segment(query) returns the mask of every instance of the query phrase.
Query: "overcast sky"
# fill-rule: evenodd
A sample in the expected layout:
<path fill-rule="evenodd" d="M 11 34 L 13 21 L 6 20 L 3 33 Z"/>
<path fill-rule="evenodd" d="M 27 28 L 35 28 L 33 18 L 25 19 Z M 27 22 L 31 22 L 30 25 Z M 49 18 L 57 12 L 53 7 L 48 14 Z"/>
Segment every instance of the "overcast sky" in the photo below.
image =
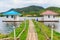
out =
<path fill-rule="evenodd" d="M 0 12 L 3 12 L 8 10 L 12 8 L 19 8 L 28 6 L 33 5 L 41 6 L 45 8 L 52 6 L 59 7 L 60 7 L 60 0 L 0 0 Z"/>

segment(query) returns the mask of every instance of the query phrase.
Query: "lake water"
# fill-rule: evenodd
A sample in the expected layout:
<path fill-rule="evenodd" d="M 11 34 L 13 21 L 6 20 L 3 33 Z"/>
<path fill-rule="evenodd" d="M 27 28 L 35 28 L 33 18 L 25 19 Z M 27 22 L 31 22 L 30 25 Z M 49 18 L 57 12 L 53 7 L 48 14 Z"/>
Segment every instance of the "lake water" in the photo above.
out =
<path fill-rule="evenodd" d="M 2 22 L 5 18 L 4 17 L 0 17 L 0 33 L 4 34 L 8 34 L 13 31 L 14 22 L 13 24 L 13 22 L 7 23 L 9 22 L 5 23 L 7 22 Z M 21 23 L 22 22 L 17 22 L 16 27 L 18 27 Z"/>
<path fill-rule="evenodd" d="M 13 29 L 14 23 L 12 22 L 8 23 L 4 22 L 2 22 L 5 18 L 4 17 L 0 17 L 0 33 L 5 34 L 7 34 L 13 31 Z M 48 22 L 44 22 L 45 25 L 50 25 L 54 24 L 55 26 L 54 30 L 60 33 L 60 22 Z M 39 17 L 32 17 L 34 18 L 30 17 L 20 17 L 20 18 L 21 22 L 22 20 L 24 21 L 24 19 L 29 19 L 27 20 L 36 19 L 38 18 L 40 20 L 42 19 Z M 22 23 L 20 22 L 19 22 L 16 24 L 16 28 L 17 27 Z M 59 20 L 60 21 L 60 17 Z"/>
<path fill-rule="evenodd" d="M 54 28 L 55 31 L 60 33 L 60 22 L 44 22 L 44 24 L 51 27 L 52 25 L 56 26 Z M 59 19 L 59 21 L 60 21 L 60 20 Z"/>

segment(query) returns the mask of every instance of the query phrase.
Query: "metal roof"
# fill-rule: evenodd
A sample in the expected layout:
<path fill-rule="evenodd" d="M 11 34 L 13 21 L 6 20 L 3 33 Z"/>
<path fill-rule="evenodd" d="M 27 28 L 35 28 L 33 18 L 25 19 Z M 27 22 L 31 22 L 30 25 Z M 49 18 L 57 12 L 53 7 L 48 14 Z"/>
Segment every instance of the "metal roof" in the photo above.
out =
<path fill-rule="evenodd" d="M 44 12 L 40 15 L 58 15 L 58 13 L 48 10 Z"/>
<path fill-rule="evenodd" d="M 4 12 L 3 15 L 20 15 L 22 14 L 16 11 L 12 10 L 10 11 Z"/>

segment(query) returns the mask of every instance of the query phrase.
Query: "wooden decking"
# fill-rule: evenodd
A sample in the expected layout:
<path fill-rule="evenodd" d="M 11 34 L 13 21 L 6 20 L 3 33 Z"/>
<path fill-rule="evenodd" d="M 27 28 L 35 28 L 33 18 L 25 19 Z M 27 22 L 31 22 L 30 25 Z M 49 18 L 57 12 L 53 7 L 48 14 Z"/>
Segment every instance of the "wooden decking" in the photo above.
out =
<path fill-rule="evenodd" d="M 49 21 L 45 20 L 47 21 L 41 20 L 38 22 L 60 22 L 57 20 L 50 20 Z"/>
<path fill-rule="evenodd" d="M 38 22 L 60 22 L 57 20 L 47 20 L 43 21 L 45 20 L 41 20 Z M 22 21 L 2 21 L 5 22 L 24 22 Z"/>
<path fill-rule="evenodd" d="M 34 24 L 31 19 L 30 21 L 29 19 L 29 25 L 28 34 L 26 40 L 38 40 L 37 34 L 35 30 Z"/>
<path fill-rule="evenodd" d="M 2 21 L 5 22 L 24 22 L 22 21 Z"/>

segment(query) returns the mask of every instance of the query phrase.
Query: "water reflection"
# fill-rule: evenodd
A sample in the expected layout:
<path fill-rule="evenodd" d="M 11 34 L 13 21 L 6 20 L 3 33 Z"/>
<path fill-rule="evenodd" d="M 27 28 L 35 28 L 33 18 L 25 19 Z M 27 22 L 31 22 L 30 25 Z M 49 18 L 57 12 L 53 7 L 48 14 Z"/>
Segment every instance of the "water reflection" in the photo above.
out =
<path fill-rule="evenodd" d="M 0 33 L 4 34 L 8 34 L 13 31 L 14 22 L 3 22 L 1 21 L 5 18 L 0 18 Z M 15 26 L 16 25 L 17 28 L 19 26 L 21 22 L 16 22 Z"/>
<path fill-rule="evenodd" d="M 13 25 L 11 23 L 9 26 L 9 24 L 5 22 L 1 24 L 0 29 L 0 33 L 5 34 L 6 34 L 10 33 L 13 29 Z M 1 25 L 4 24 L 3 26 Z"/>
<path fill-rule="evenodd" d="M 43 23 L 49 27 L 51 27 L 53 25 L 54 26 L 54 30 L 60 33 L 60 22 L 45 22 Z"/>

